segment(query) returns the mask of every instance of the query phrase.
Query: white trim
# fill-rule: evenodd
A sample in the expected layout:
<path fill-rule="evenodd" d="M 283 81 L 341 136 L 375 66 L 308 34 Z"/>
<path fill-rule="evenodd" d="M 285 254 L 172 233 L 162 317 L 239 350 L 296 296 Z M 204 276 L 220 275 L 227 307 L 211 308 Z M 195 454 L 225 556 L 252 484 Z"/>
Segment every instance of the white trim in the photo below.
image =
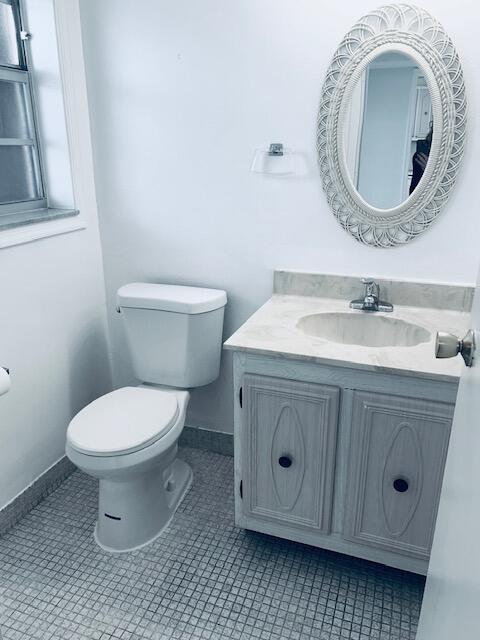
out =
<path fill-rule="evenodd" d="M 12 506 L 15 501 L 19 500 L 26 491 L 33 488 L 36 483 L 40 480 L 66 457 L 64 454 L 46 469 L 36 476 L 25 488 L 21 490 L 12 498 L 6 503 L 2 506 L 0 506 L 0 513 L 9 507 Z"/>
<path fill-rule="evenodd" d="M 0 146 L 33 146 L 36 144 L 32 138 L 0 138 Z"/>
<path fill-rule="evenodd" d="M 78 0 L 52 0 L 55 14 L 58 54 L 64 101 L 64 106 L 75 206 L 81 212 L 84 207 L 84 197 L 87 193 L 92 196 L 89 206 L 94 208 L 97 214 L 91 138 L 91 133 L 82 41 L 80 12 Z"/>
<path fill-rule="evenodd" d="M 84 219 L 77 217 L 34 223 L 23 226 L 5 230 L 0 233 L 0 249 L 28 243 L 41 239 L 51 237 L 85 229 L 87 225 Z"/>
<path fill-rule="evenodd" d="M 0 231 L 0 249 L 28 243 L 89 228 L 93 232 L 98 232 L 97 208 L 95 191 L 88 105 L 81 35 L 79 5 L 78 0 L 51 0 L 54 11 L 60 74 L 63 94 L 64 108 L 75 207 L 81 213 L 74 216 L 39 222 Z"/>
<path fill-rule="evenodd" d="M 0 81 L 11 82 L 16 83 L 27 84 L 29 79 L 27 70 L 21 69 L 17 69 L 5 67 L 0 65 Z"/>

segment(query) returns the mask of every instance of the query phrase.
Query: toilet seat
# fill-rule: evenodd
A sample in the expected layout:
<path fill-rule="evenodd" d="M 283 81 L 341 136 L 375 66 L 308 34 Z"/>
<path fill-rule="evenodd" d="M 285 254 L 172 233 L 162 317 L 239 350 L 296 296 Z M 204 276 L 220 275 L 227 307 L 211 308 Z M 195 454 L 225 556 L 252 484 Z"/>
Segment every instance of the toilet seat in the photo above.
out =
<path fill-rule="evenodd" d="M 112 456 L 132 453 L 149 446 L 167 434 L 174 425 L 179 415 L 178 399 L 175 391 L 168 391 L 156 388 L 140 387 L 125 387 L 102 396 L 85 407 L 71 420 L 67 433 L 68 444 L 77 451 L 92 456 Z"/>

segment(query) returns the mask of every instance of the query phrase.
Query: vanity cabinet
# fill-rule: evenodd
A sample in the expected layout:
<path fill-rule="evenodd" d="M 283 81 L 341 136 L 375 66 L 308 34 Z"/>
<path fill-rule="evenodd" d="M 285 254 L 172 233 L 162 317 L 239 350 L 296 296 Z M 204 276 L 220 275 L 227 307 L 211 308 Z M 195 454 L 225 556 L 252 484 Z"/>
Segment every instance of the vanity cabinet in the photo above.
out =
<path fill-rule="evenodd" d="M 248 374 L 244 376 L 242 389 L 245 420 L 242 435 L 243 462 L 242 487 L 244 515 L 252 522 L 258 519 L 274 526 L 287 524 L 301 530 L 311 530 L 329 534 L 334 478 L 336 438 L 340 389 L 336 387 Z"/>
<path fill-rule="evenodd" d="M 428 559 L 432 540 L 453 413 L 452 405 L 398 396 L 365 392 L 354 392 L 352 422 L 350 441 L 344 534 L 347 539 L 394 552 L 402 552 L 414 557 Z"/>
<path fill-rule="evenodd" d="M 235 455 L 236 523 L 242 527 L 368 559 L 419 573 L 426 573 L 440 493 L 457 389 L 457 382 L 421 378 L 249 354 L 234 353 L 236 401 L 235 406 Z"/>

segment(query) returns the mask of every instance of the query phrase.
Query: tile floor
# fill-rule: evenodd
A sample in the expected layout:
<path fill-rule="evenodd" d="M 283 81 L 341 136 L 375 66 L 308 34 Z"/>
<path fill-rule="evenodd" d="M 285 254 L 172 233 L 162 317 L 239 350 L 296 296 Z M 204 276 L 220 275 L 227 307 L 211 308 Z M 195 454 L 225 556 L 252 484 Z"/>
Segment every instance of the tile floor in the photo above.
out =
<path fill-rule="evenodd" d="M 2 640 L 25 639 L 135 640 L 144 639 L 271 640 L 275 639 L 356 640 L 414 640 L 424 581 L 419 577 L 340 555 L 238 529 L 233 525 L 232 458 L 185 447 L 180 453 L 194 468 L 194 484 L 167 531 L 149 547 L 131 554 L 111 555 L 96 548 L 91 535 L 96 513 L 96 482 L 77 471 L 0 540 L 0 627 Z"/>

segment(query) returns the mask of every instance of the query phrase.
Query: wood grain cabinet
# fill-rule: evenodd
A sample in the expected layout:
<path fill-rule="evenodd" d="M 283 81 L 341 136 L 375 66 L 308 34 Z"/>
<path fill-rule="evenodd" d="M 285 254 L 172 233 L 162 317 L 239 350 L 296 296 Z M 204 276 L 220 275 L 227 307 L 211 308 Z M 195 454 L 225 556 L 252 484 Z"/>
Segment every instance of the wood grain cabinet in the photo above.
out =
<path fill-rule="evenodd" d="M 277 358 L 234 353 L 235 405 L 235 515 L 237 526 L 356 556 L 419 573 L 426 573 L 435 524 L 458 384 L 455 380 L 425 378 Z"/>
<path fill-rule="evenodd" d="M 338 388 L 323 385 L 278 379 L 256 375 L 244 375 L 243 400 L 246 419 L 242 437 L 243 459 L 243 492 L 244 514 L 249 521 L 262 520 L 273 524 L 278 523 L 301 529 L 311 529 L 324 533 L 329 533 L 332 504 L 339 397 L 340 393 Z"/>
<path fill-rule="evenodd" d="M 388 550 L 428 559 L 432 541 L 453 414 L 453 406 L 446 404 L 390 395 L 365 392 L 355 392 L 353 405 L 344 534 L 348 539 Z"/>

